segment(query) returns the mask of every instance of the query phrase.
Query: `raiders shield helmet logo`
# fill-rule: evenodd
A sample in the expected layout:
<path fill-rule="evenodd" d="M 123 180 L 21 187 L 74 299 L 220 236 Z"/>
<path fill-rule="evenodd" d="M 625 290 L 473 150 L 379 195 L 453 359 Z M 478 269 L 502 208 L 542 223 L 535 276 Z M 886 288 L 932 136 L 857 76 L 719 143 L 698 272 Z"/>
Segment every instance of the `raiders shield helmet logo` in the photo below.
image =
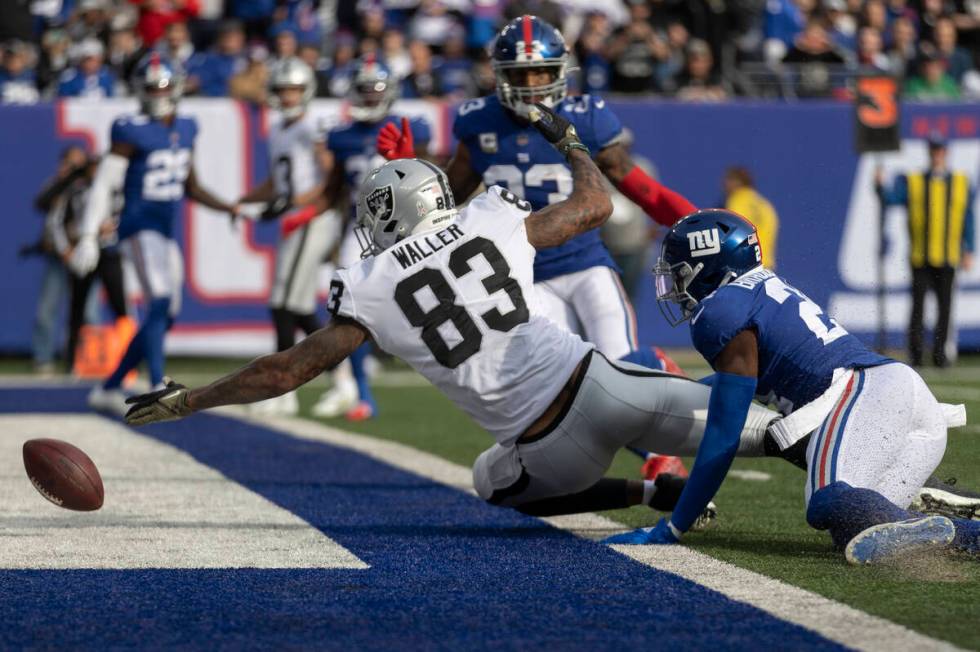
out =
<path fill-rule="evenodd" d="M 391 185 L 387 185 L 376 189 L 369 194 L 366 198 L 366 206 L 369 212 L 380 222 L 384 222 L 391 218 L 393 211 L 393 194 Z"/>

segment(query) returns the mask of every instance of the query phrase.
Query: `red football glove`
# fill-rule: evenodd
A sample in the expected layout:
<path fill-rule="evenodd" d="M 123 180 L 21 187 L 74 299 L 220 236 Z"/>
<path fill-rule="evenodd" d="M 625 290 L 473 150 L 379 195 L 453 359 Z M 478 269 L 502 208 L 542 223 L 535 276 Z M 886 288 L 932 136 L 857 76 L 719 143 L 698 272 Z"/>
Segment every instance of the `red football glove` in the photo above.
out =
<path fill-rule="evenodd" d="M 288 214 L 280 220 L 280 234 L 283 239 L 298 229 L 301 228 L 317 216 L 316 208 L 312 205 L 307 205 Z"/>
<path fill-rule="evenodd" d="M 415 158 L 414 144 L 408 118 L 404 117 L 401 120 L 401 130 L 393 123 L 388 123 L 383 126 L 378 135 L 376 143 L 377 152 L 388 160 L 394 160 L 406 158 Z"/>

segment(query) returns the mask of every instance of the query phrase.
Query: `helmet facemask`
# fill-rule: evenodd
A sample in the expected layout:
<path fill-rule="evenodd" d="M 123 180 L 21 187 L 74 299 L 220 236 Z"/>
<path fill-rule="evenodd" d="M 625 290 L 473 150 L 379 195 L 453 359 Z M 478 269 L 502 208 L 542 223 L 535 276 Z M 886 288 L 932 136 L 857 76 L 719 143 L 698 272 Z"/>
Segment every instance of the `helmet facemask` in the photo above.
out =
<path fill-rule="evenodd" d="M 307 93 L 308 86 L 299 87 L 297 86 L 285 85 L 285 86 L 272 87 L 268 102 L 270 107 L 279 111 L 283 119 L 287 121 L 297 119 L 303 115 L 311 98 L 312 93 Z M 282 101 L 280 94 L 281 92 L 290 89 L 301 89 L 303 93 L 299 102 L 290 106 L 286 106 Z"/>
<path fill-rule="evenodd" d="M 315 94 L 316 84 L 312 69 L 304 62 L 296 58 L 291 57 L 283 60 L 272 71 L 269 82 L 269 91 L 268 103 L 270 107 L 279 110 L 284 120 L 293 120 L 303 115 Z M 298 103 L 288 106 L 284 105 L 280 96 L 280 92 L 287 89 L 301 89 L 301 96 Z"/>
<path fill-rule="evenodd" d="M 691 317 L 699 301 L 688 291 L 691 284 L 704 267 L 703 263 L 699 263 L 693 268 L 686 261 L 670 265 L 661 256 L 653 270 L 655 280 L 656 294 L 659 307 L 666 320 L 673 326 L 680 324 Z"/>
<path fill-rule="evenodd" d="M 156 65 L 157 71 L 151 66 L 139 87 L 139 98 L 143 112 L 153 119 L 158 120 L 168 118 L 176 113 L 178 101 L 182 94 L 183 88 L 183 75 Z"/>
<path fill-rule="evenodd" d="M 496 79 L 496 94 L 503 105 L 523 117 L 528 117 L 529 111 L 535 102 L 540 102 L 554 109 L 567 95 L 567 54 L 558 58 L 523 61 L 493 61 L 493 67 Z M 552 75 L 552 82 L 534 86 L 521 85 L 513 77 L 520 77 L 526 71 L 531 69 L 548 69 Z"/>
<path fill-rule="evenodd" d="M 384 71 L 378 71 L 373 75 L 358 75 L 351 87 L 349 94 L 350 105 L 350 115 L 356 122 L 376 123 L 386 117 L 398 95 L 398 89 L 395 81 Z"/>

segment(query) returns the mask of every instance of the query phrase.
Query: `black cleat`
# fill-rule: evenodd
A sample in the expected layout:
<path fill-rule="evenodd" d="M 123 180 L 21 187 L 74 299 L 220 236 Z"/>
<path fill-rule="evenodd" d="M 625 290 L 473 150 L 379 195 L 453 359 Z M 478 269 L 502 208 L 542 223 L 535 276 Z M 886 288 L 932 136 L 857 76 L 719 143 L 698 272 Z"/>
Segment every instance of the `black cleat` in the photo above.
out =
<path fill-rule="evenodd" d="M 980 520 L 980 493 L 955 486 L 956 478 L 950 478 L 944 482 L 931 475 L 913 501 L 909 509 L 923 513 L 969 520 Z"/>

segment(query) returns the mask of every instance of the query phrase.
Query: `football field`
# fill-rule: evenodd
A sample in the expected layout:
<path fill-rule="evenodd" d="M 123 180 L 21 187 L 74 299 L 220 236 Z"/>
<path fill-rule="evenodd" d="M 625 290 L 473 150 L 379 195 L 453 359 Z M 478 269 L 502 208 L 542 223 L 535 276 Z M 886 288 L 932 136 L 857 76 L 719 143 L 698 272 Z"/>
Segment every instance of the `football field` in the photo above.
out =
<path fill-rule="evenodd" d="M 940 649 L 944 644 L 979 649 L 980 565 L 960 555 L 914 559 L 890 568 L 851 568 L 803 518 L 803 472 L 780 460 L 738 461 L 718 496 L 719 522 L 707 532 L 689 534 L 678 549 L 601 546 L 592 540 L 626 526 L 652 525 L 660 515 L 640 506 L 592 517 L 539 520 L 483 504 L 468 489 L 468 467 L 492 439 L 416 374 L 399 367 L 382 372 L 376 384 L 381 416 L 369 422 L 256 420 L 235 409 L 133 431 L 116 421 L 85 413 L 85 386 L 30 382 L 18 363 L 7 363 L 0 404 L 5 460 L 0 476 L 8 501 L 0 550 L 0 605 L 7 616 L 0 630 L 0 647 L 105 647 L 425 649 L 513 649 L 552 644 L 571 649 L 621 649 L 627 646 L 804 649 Z M 103 510 L 85 515 L 59 510 L 35 494 L 20 465 L 20 444 L 37 436 L 69 440 L 89 452 L 102 472 L 107 495 Z M 950 370 L 923 374 L 941 401 L 966 403 L 971 426 L 951 431 L 947 453 L 937 475 L 980 487 L 980 359 L 971 358 Z M 174 361 L 167 371 L 187 385 L 205 382 L 233 366 L 230 361 Z M 610 474 L 639 477 L 637 458 L 622 453 Z M 304 415 L 325 386 L 319 381 L 299 391 Z M 693 377 L 706 371 L 692 355 L 678 360 Z"/>

